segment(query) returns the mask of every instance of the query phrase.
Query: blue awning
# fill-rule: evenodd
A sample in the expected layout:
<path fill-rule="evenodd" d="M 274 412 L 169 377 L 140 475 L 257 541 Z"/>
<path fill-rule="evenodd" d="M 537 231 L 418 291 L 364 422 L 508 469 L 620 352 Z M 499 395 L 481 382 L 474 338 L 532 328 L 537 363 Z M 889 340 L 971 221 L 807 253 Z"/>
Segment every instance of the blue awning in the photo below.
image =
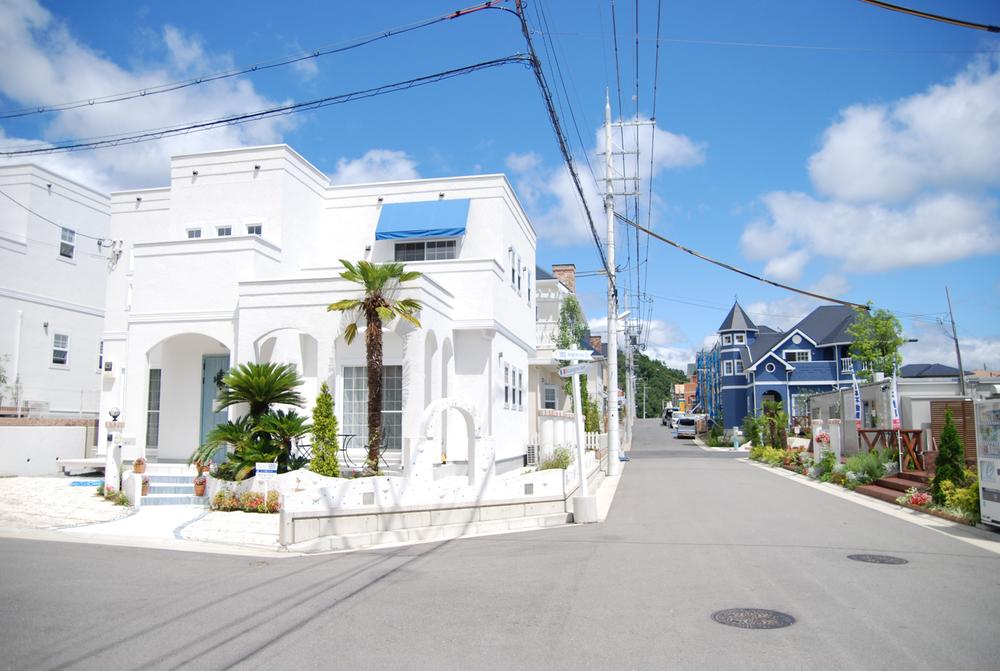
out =
<path fill-rule="evenodd" d="M 419 238 L 444 238 L 461 236 L 465 234 L 469 205 L 469 199 L 416 202 L 388 204 L 382 206 L 376 230 L 376 240 L 385 240 Z"/>

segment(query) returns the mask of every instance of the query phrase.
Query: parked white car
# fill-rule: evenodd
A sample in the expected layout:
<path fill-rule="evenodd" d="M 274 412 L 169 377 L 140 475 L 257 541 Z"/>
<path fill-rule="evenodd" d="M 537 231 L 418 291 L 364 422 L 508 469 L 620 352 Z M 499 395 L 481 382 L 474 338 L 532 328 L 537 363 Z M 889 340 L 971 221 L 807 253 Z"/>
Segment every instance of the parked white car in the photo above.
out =
<path fill-rule="evenodd" d="M 676 422 L 676 436 L 679 438 L 695 438 L 697 433 L 696 420 L 693 418 L 687 416 L 679 418 Z"/>

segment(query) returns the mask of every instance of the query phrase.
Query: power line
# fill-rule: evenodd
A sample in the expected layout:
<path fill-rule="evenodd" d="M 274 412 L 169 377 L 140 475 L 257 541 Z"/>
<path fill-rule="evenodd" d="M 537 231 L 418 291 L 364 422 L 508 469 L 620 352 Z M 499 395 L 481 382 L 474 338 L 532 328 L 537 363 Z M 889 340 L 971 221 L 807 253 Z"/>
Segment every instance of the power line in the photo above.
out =
<path fill-rule="evenodd" d="M 563 157 L 583 206 L 586 216 L 602 265 L 606 271 L 610 273 L 606 256 L 599 237 L 576 169 L 564 134 L 552 100 L 552 96 L 534 48 L 524 11 L 522 0 L 515 0 L 517 9 L 516 14 L 519 19 L 529 52 L 529 60 L 542 96 Z"/>
<path fill-rule="evenodd" d="M 955 26 L 976 29 L 994 33 L 1000 33 L 1000 27 L 987 24 L 980 24 L 921 11 L 893 4 L 879 0 L 860 0 L 864 2 L 885 9 L 915 16 L 921 18 L 950 24 Z"/>
<path fill-rule="evenodd" d="M 494 8 L 507 0 L 490 0 L 480 4 L 406 25 L 357 38 L 352 41 L 311 50 L 281 59 L 261 62 L 201 76 L 103 96 L 98 96 L 48 105 L 26 108 L 0 113 L 0 119 L 15 118 L 102 105 L 158 95 L 229 78 L 264 71 L 355 49 L 375 42 L 471 14 L 478 11 Z"/>
<path fill-rule="evenodd" d="M 93 236 L 75 231 L 72 227 L 68 227 L 58 223 L 33 210 L 14 198 L 4 191 L 0 189 L 0 194 L 19 207 L 38 218 L 59 228 L 73 230 L 76 236 L 94 240 L 100 243 L 107 239 Z"/>
<path fill-rule="evenodd" d="M 471 73 L 480 70 L 516 63 L 530 63 L 531 59 L 522 53 L 509 56 L 399 82 L 299 103 L 294 103 L 249 113 L 224 117 L 182 126 L 177 126 L 145 131 L 129 135 L 122 135 L 89 141 L 74 141 L 37 148 L 14 150 L 0 150 L 0 156 L 7 157 L 61 153 L 138 143 L 229 126 L 336 105 L 418 87 Z"/>
<path fill-rule="evenodd" d="M 868 311 L 870 307 L 866 305 L 854 303 L 812 292 L 764 278 L 726 263 L 707 256 L 656 233 L 623 216 L 616 212 L 615 216 L 624 223 L 646 234 L 670 245 L 686 253 L 723 268 L 769 285 L 814 298 Z"/>

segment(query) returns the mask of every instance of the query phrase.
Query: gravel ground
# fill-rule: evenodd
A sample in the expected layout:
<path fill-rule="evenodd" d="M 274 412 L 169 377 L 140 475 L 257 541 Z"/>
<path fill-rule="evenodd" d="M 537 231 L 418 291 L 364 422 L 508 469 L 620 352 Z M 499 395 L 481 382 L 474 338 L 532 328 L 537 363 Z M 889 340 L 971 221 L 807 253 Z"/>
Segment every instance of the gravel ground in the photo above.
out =
<path fill-rule="evenodd" d="M 0 478 L 0 527 L 27 529 L 52 529 L 110 521 L 127 516 L 133 510 L 128 507 L 115 505 L 95 495 L 97 486 L 71 486 L 72 482 L 100 481 L 102 476 L 77 477 L 53 476 L 49 477 L 14 477 Z"/>

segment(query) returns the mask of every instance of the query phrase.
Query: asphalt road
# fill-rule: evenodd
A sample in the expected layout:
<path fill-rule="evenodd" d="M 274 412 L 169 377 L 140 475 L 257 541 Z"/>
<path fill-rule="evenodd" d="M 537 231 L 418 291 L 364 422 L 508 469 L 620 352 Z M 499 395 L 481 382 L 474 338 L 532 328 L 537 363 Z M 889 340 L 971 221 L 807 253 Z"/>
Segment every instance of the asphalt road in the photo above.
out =
<path fill-rule="evenodd" d="M 771 474 L 723 453 L 706 453 L 651 421 L 638 428 L 636 446 L 606 523 L 352 554 L 271 560 L 0 538 L 0 668 L 21 669 L 453 669 L 998 669 L 1000 663 L 1000 557 L 949 537 Z M 736 607 L 774 608 L 797 618 L 791 627 L 766 631 L 725 627 L 711 620 L 713 611 Z M 848 561 L 849 553 L 891 554 L 910 561 L 898 567 Z"/>

